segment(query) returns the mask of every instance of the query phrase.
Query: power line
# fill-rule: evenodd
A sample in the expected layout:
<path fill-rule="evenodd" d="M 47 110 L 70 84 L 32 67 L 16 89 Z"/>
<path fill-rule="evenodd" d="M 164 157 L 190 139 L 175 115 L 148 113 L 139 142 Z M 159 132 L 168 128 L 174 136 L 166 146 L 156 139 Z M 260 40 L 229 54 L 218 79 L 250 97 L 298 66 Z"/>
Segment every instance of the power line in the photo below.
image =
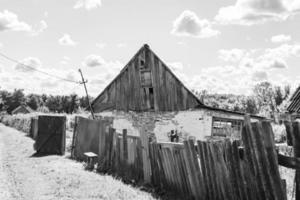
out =
<path fill-rule="evenodd" d="M 74 83 L 78 84 L 81 83 L 70 79 L 63 78 L 59 76 L 55 75 L 39 70 L 34 67 L 30 66 L 20 62 L 19 61 L 8 56 L 0 52 L 0 56 L 1 56 L 12 62 L 15 62 L 13 63 L 19 64 L 30 69 L 44 74 L 55 78 L 58 79 L 65 81 Z"/>

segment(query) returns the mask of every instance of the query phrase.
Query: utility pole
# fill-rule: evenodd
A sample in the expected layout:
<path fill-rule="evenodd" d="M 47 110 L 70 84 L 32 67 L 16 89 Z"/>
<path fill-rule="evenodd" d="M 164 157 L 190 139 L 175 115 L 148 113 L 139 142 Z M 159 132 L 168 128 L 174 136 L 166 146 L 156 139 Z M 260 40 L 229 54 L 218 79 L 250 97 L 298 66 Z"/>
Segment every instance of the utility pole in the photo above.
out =
<path fill-rule="evenodd" d="M 90 102 L 88 92 L 86 86 L 87 80 L 84 80 L 84 79 L 81 69 L 77 70 L 80 72 L 82 80 L 83 81 L 79 83 L 84 85 L 84 86 L 87 98 L 87 99 L 91 113 L 93 119 L 95 119 L 94 113 Z"/>

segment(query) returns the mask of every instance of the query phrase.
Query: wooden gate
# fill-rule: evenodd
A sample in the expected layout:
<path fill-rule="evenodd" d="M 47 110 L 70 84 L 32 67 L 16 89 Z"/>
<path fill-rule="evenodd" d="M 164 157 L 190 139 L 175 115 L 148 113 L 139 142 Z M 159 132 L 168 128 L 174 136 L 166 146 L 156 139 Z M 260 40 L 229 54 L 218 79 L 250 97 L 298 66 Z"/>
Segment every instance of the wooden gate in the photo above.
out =
<path fill-rule="evenodd" d="M 64 116 L 39 116 L 38 119 L 38 131 L 35 144 L 35 149 L 38 153 L 53 154 L 58 154 L 63 155 L 65 151 L 66 129 L 66 117 Z"/>

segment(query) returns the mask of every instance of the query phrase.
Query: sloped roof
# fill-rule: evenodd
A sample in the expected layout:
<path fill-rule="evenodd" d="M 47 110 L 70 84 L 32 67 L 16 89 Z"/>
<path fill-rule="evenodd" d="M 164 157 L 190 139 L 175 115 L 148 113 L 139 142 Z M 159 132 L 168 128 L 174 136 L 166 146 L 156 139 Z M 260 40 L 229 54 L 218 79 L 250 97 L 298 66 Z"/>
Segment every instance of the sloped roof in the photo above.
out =
<path fill-rule="evenodd" d="M 290 113 L 300 112 L 300 87 L 298 87 L 294 94 L 292 96 L 290 100 L 291 101 L 287 109 Z"/>
<path fill-rule="evenodd" d="M 29 112 L 27 113 L 31 113 L 35 111 L 28 106 L 26 105 L 21 105 L 19 106 L 12 111 L 13 114 L 17 112 L 18 112 L 18 110 L 22 109 L 22 108 L 26 110 L 27 111 Z"/>
<path fill-rule="evenodd" d="M 107 91 L 110 86 L 116 82 L 116 80 L 120 78 L 126 72 L 130 65 L 140 54 L 140 53 L 146 49 L 148 50 L 159 59 L 162 64 L 163 62 L 163 68 L 170 73 L 173 78 L 177 81 L 178 81 L 178 84 L 182 86 L 187 92 L 190 97 L 194 99 L 198 106 L 204 106 L 204 105 L 199 98 L 186 87 L 182 82 L 172 71 L 155 53 L 151 50 L 148 44 L 144 44 L 135 54 L 123 68 L 120 72 L 104 89 L 92 102 L 91 105 L 94 106 L 94 105 L 101 96 Z"/>

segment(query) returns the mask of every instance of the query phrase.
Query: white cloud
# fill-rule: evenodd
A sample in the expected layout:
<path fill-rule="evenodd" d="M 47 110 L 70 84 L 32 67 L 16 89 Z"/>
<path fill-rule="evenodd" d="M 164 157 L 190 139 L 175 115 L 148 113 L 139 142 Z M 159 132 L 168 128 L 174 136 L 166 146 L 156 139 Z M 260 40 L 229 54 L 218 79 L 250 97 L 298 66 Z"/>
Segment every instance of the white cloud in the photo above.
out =
<path fill-rule="evenodd" d="M 36 69 L 42 66 L 42 64 L 40 60 L 38 58 L 34 57 L 29 57 L 24 59 L 21 62 L 15 66 L 15 69 L 20 72 L 31 72 L 35 70 L 33 69 Z"/>
<path fill-rule="evenodd" d="M 42 82 L 41 80 L 40 87 L 49 89 L 50 88 L 57 88 L 59 84 L 59 82 L 54 80 L 51 81 L 47 80 L 43 80 Z"/>
<path fill-rule="evenodd" d="M 171 70 L 183 83 L 187 83 L 188 82 L 188 78 L 184 73 L 184 72 L 186 69 L 186 67 L 182 64 L 184 63 L 178 62 L 170 62 L 168 63 L 167 64 L 167 65 Z"/>
<path fill-rule="evenodd" d="M 180 71 L 184 69 L 183 64 L 180 62 L 173 62 L 171 63 L 167 63 L 167 64 L 171 69 L 173 71 Z"/>
<path fill-rule="evenodd" d="M 106 62 L 101 56 L 95 55 L 92 55 L 94 54 L 88 56 L 84 59 L 83 64 L 84 66 L 91 67 L 95 67 L 102 66 L 106 64 Z"/>
<path fill-rule="evenodd" d="M 187 10 L 186 10 L 182 12 L 178 18 L 174 20 L 173 24 L 173 28 L 171 32 L 173 34 L 179 36 L 190 36 L 200 38 L 207 38 L 215 36 L 216 36 L 221 33 L 217 30 L 212 29 L 212 25 L 211 22 L 206 19 L 199 19 L 199 18 L 194 12 Z"/>
<path fill-rule="evenodd" d="M 125 43 L 118 43 L 117 46 L 119 48 L 123 48 L 127 46 L 127 44 Z"/>
<path fill-rule="evenodd" d="M 279 46 L 274 48 L 270 48 L 266 49 L 261 57 L 262 58 L 267 59 L 271 59 L 280 58 L 284 59 L 288 58 L 292 56 L 300 56 L 300 45 L 298 44 L 283 44 Z"/>
<path fill-rule="evenodd" d="M 258 70 L 256 71 L 254 71 L 252 75 L 252 80 L 256 82 L 259 82 L 268 80 L 268 75 L 266 71 Z"/>
<path fill-rule="evenodd" d="M 275 59 L 271 64 L 269 67 L 270 68 L 277 69 L 281 69 L 288 68 L 287 64 L 284 60 L 280 59 Z"/>
<path fill-rule="evenodd" d="M 284 0 L 237 0 L 235 4 L 225 7 L 220 8 L 217 15 L 216 14 L 215 20 L 221 23 L 226 24 L 231 24 L 250 25 L 262 23 L 271 20 L 276 21 L 280 21 L 285 20 L 292 15 L 299 11 L 300 6 L 299 0 L 294 0 L 290 1 Z"/>
<path fill-rule="evenodd" d="M 300 57 L 300 45 L 296 44 L 283 44 L 275 48 L 259 49 L 246 50 L 244 49 L 223 49 L 218 51 L 219 58 L 227 62 L 236 63 L 237 66 L 243 68 L 250 70 L 258 69 L 271 70 L 280 69 L 284 69 L 288 68 L 288 64 L 286 62 L 287 59 L 291 57 Z"/>
<path fill-rule="evenodd" d="M 288 68 L 288 66 L 286 62 L 285 61 L 285 60 L 279 58 L 275 58 L 271 60 L 267 59 L 265 60 L 261 60 L 263 61 L 257 63 L 257 68 L 269 70 L 267 69 L 284 69 Z"/>
<path fill-rule="evenodd" d="M 19 20 L 18 16 L 14 13 L 7 10 L 2 11 L 4 12 L 0 12 L 0 31 L 21 31 L 28 32 L 30 35 L 35 36 L 43 32 L 47 27 L 47 23 L 43 20 L 40 21 L 39 25 L 36 26 L 38 27 L 33 27 L 25 22 Z"/>
<path fill-rule="evenodd" d="M 102 2 L 101 4 L 101 0 L 77 0 L 76 4 L 74 5 L 74 9 L 85 8 L 87 10 L 91 10 L 101 6 Z"/>
<path fill-rule="evenodd" d="M 241 49 L 233 48 L 235 49 L 222 49 L 218 51 L 219 57 L 221 59 L 227 62 L 235 62 L 240 61 L 245 54 L 245 50 Z"/>
<path fill-rule="evenodd" d="M 68 56 L 64 56 L 60 62 L 62 65 L 67 65 L 69 63 L 70 59 Z"/>
<path fill-rule="evenodd" d="M 106 47 L 106 44 L 104 43 L 96 43 L 96 47 L 99 47 L 97 48 L 102 49 Z"/>
<path fill-rule="evenodd" d="M 76 46 L 78 43 L 74 41 L 73 40 L 69 34 L 64 34 L 58 41 L 60 45 L 67 46 Z"/>
<path fill-rule="evenodd" d="M 34 36 L 35 36 L 45 31 L 48 27 L 47 23 L 45 22 L 47 21 L 41 20 L 40 23 L 36 29 L 33 29 L 31 34 Z"/>
<path fill-rule="evenodd" d="M 32 31 L 32 27 L 26 23 L 19 20 L 17 15 L 14 13 L 7 10 L 2 11 L 4 12 L 0 12 L 0 31 L 4 31 L 8 30 L 15 31 L 24 31 L 28 32 Z"/>
<path fill-rule="evenodd" d="M 179 45 L 184 46 L 188 45 L 186 44 L 188 43 L 181 41 L 180 41 L 176 43 Z"/>
<path fill-rule="evenodd" d="M 4 45 L 2 44 L 4 43 L 0 43 L 0 48 L 3 48 Z"/>
<path fill-rule="evenodd" d="M 86 56 L 82 62 L 83 66 L 86 66 L 85 70 L 87 75 L 86 77 L 89 81 L 89 92 L 90 90 L 92 95 L 93 94 L 98 95 L 104 87 L 108 85 L 110 81 L 117 76 L 120 71 L 124 66 L 123 64 L 118 61 L 107 61 L 100 56 L 98 55 L 91 54 L 91 55 Z"/>
<path fill-rule="evenodd" d="M 291 40 L 291 36 L 289 35 L 279 34 L 281 35 L 276 35 L 271 37 L 271 42 L 276 43 L 280 43 L 289 42 Z"/>
<path fill-rule="evenodd" d="M 176 72 L 177 68 L 175 66 L 175 74 L 180 74 L 181 77 L 185 77 L 183 82 L 191 89 L 201 90 L 205 89 L 211 92 L 245 94 L 250 94 L 254 85 L 258 82 L 265 81 L 269 81 L 275 84 L 280 84 L 285 80 L 290 80 L 286 76 L 284 80 L 281 76 L 285 76 L 280 72 L 285 72 L 288 67 L 286 60 L 290 57 L 300 55 L 300 48 L 297 44 L 291 45 L 284 44 L 275 48 L 263 49 L 254 49 L 250 50 L 242 49 L 223 49 L 218 52 L 221 59 L 232 62 L 230 65 L 225 65 L 202 68 L 198 75 L 187 76 L 184 72 L 186 69 L 179 67 L 179 72 Z"/>

